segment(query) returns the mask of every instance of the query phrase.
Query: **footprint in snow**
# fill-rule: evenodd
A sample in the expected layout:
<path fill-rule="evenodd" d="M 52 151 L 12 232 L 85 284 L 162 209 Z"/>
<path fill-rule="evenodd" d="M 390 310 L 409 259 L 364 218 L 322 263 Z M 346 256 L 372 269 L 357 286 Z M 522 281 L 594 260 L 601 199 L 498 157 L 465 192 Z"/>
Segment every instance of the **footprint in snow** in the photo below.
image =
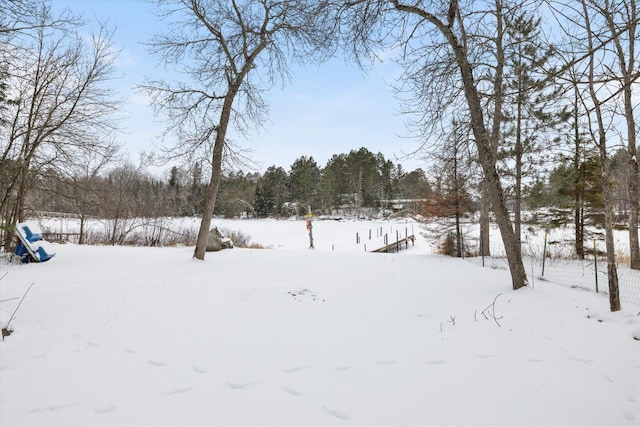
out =
<path fill-rule="evenodd" d="M 310 366 L 297 366 L 299 367 L 288 368 L 283 370 L 284 373 L 294 373 L 310 369 L 312 367 Z"/>
<path fill-rule="evenodd" d="M 284 386 L 280 388 L 286 393 L 293 396 L 300 396 L 301 394 L 302 393 L 294 389 L 288 387 L 284 387 Z"/>
<path fill-rule="evenodd" d="M 432 365 L 437 365 L 444 364 L 445 362 L 445 360 L 432 360 L 425 362 Z"/>
<path fill-rule="evenodd" d="M 103 414 L 113 412 L 117 409 L 115 408 L 117 407 L 112 406 L 101 408 L 93 408 L 93 412 L 97 414 Z"/>
<path fill-rule="evenodd" d="M 192 387 L 187 387 L 185 388 L 177 389 L 163 393 L 167 396 L 170 396 L 180 394 L 191 391 L 194 388 Z"/>
<path fill-rule="evenodd" d="M 580 362 L 585 364 L 589 366 L 593 363 L 593 360 L 585 359 L 575 357 L 571 357 L 568 359 Z"/>
<path fill-rule="evenodd" d="M 242 390 L 246 389 L 251 386 L 255 384 L 257 384 L 252 382 L 242 383 L 236 383 L 228 382 L 226 383 L 228 387 L 234 390 Z"/>
<path fill-rule="evenodd" d="M 139 353 L 135 350 L 125 347 L 124 350 L 126 352 L 130 354 L 135 354 Z"/>
<path fill-rule="evenodd" d="M 147 362 L 151 365 L 159 367 L 166 366 L 166 364 L 162 362 L 158 361 L 151 360 L 147 360 Z"/>
<path fill-rule="evenodd" d="M 475 358 L 482 359 L 487 359 L 495 357 L 494 355 L 486 354 L 475 354 L 473 355 Z"/>
<path fill-rule="evenodd" d="M 207 372 L 203 369 L 197 366 L 193 365 L 192 368 L 192 369 L 195 373 L 202 374 L 206 373 Z"/>
<path fill-rule="evenodd" d="M 331 409 L 332 408 L 323 407 L 324 412 L 329 415 L 339 419 L 346 420 L 348 420 L 350 417 L 346 414 L 337 410 Z"/>
<path fill-rule="evenodd" d="M 397 363 L 395 360 L 376 360 L 375 362 L 379 365 L 393 365 Z"/>

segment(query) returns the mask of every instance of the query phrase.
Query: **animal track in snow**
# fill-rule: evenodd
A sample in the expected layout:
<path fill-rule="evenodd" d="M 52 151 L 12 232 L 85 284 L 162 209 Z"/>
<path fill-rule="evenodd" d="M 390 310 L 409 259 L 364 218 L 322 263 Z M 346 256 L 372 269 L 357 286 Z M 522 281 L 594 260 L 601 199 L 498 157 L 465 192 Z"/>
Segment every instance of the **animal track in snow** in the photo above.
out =
<path fill-rule="evenodd" d="M 310 366 L 297 366 L 299 367 L 288 368 L 283 370 L 284 373 L 294 373 L 310 369 L 312 367 Z"/>
<path fill-rule="evenodd" d="M 291 388 L 283 386 L 281 388 L 284 392 L 293 396 L 300 396 L 301 394 L 301 392 Z"/>
<path fill-rule="evenodd" d="M 228 383 L 226 383 L 228 387 L 234 390 L 242 390 L 247 389 L 247 388 L 256 384 L 258 384 L 254 382 L 238 383 L 226 382 Z"/>
<path fill-rule="evenodd" d="M 192 387 L 185 387 L 187 388 L 182 388 L 169 391 L 164 393 L 165 395 L 169 396 L 173 395 L 180 394 L 191 391 L 194 388 Z"/>
<path fill-rule="evenodd" d="M 593 363 L 593 360 L 577 358 L 578 357 L 570 357 L 570 359 L 576 361 L 581 362 L 589 366 Z"/>
<path fill-rule="evenodd" d="M 101 414 L 113 412 L 116 410 L 116 407 L 112 406 L 108 406 L 110 407 L 98 408 L 93 408 L 94 413 L 99 414 Z"/>
<path fill-rule="evenodd" d="M 324 412 L 329 415 L 339 419 L 345 420 L 349 420 L 350 417 L 346 414 L 340 411 L 333 409 L 325 407 L 323 407 Z"/>
<path fill-rule="evenodd" d="M 475 354 L 473 355 L 475 358 L 482 359 L 487 359 L 495 357 L 494 355 L 488 354 Z"/>

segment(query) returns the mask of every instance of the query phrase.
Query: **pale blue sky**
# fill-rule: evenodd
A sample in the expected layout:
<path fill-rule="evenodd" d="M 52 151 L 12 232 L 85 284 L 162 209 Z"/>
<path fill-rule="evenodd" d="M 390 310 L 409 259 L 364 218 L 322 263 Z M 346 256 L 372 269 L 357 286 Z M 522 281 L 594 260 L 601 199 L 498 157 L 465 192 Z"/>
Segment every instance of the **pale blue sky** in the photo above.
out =
<path fill-rule="evenodd" d="M 265 98 L 270 105 L 270 119 L 261 131 L 246 138 L 231 135 L 242 148 L 252 151 L 249 155 L 258 166 L 257 171 L 262 172 L 271 165 L 281 166 L 287 170 L 299 156 L 312 156 L 322 168 L 332 155 L 364 147 L 374 153 L 382 152 L 385 157 L 409 171 L 419 167 L 426 168 L 424 162 L 416 158 L 406 159 L 400 157 L 417 149 L 420 141 L 405 136 L 409 133 L 405 126 L 406 117 L 398 114 L 399 105 L 386 81 L 391 83 L 398 75 L 398 68 L 392 64 L 382 64 L 365 74 L 352 64 L 347 64 L 343 58 L 337 58 L 319 67 L 312 65 L 304 69 L 295 69 L 291 82 L 282 89 L 276 86 Z M 119 95 L 126 98 L 126 133 L 119 137 L 134 164 L 141 151 L 155 151 L 162 124 L 155 121 L 146 97 L 134 92 L 133 87 L 142 82 L 144 76 L 158 76 L 163 67 L 156 67 L 158 60 L 148 54 L 142 43 L 147 42 L 160 26 L 151 5 L 141 0 L 52 0 L 55 8 L 68 8 L 94 22 L 94 17 L 107 18 L 116 31 L 113 40 L 116 48 L 123 50 L 118 61 L 118 71 L 123 77 L 118 82 Z M 164 166 L 151 171 L 160 175 L 170 167 Z"/>

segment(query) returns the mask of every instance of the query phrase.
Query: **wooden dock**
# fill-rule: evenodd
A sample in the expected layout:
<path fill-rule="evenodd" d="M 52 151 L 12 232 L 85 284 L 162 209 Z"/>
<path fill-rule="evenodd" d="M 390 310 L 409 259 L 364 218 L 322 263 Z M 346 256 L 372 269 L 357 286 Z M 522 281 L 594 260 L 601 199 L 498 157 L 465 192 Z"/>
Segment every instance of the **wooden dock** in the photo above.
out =
<path fill-rule="evenodd" d="M 389 253 L 398 252 L 403 248 L 403 244 L 405 249 L 408 248 L 409 241 L 411 241 L 413 247 L 415 243 L 415 235 L 410 235 L 403 238 L 396 240 L 395 242 L 389 243 L 379 248 L 370 252 L 377 253 Z"/>

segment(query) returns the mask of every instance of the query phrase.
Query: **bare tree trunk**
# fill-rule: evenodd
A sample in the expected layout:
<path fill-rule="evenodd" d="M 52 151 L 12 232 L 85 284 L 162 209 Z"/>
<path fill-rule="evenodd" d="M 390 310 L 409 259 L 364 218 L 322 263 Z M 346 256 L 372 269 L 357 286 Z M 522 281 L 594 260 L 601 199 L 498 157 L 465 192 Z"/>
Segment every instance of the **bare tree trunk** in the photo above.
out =
<path fill-rule="evenodd" d="M 85 223 L 85 219 L 86 219 L 84 214 L 83 213 L 80 217 L 80 228 L 79 233 L 80 233 L 78 241 L 79 246 L 80 245 L 84 244 Z"/>
<path fill-rule="evenodd" d="M 640 207 L 638 189 L 639 171 L 637 159 L 636 134 L 636 124 L 634 116 L 634 108 L 632 86 L 637 78 L 635 66 L 637 59 L 635 55 L 635 43 L 637 23 L 638 18 L 635 0 L 627 0 L 620 3 L 626 13 L 626 20 L 623 12 L 614 10 L 614 5 L 607 0 L 598 9 L 606 20 L 608 28 L 612 36 L 612 40 L 615 47 L 621 75 L 624 110 L 627 130 L 627 145 L 629 172 L 628 178 L 629 220 L 630 268 L 640 270 L 640 250 L 638 232 L 638 219 Z M 628 28 L 624 31 L 628 36 L 628 48 L 626 52 L 622 45 L 621 34 L 618 30 L 618 26 L 614 20 L 614 16 L 619 12 Z"/>
<path fill-rule="evenodd" d="M 445 34 L 454 51 L 460 70 L 471 117 L 471 124 L 478 150 L 478 157 L 485 174 L 485 178 L 499 229 L 502 237 L 512 278 L 512 286 L 515 291 L 528 283 L 522 259 L 520 245 L 513 230 L 502 187 L 496 167 L 496 162 L 492 142 L 484 124 L 482 107 L 473 76 L 473 71 L 463 48 L 459 43 L 449 28 L 445 26 L 442 30 Z"/>
<path fill-rule="evenodd" d="M 635 0 L 631 0 L 630 3 L 629 41 L 629 63 L 625 65 L 623 53 L 619 41 L 619 37 L 615 39 L 616 44 L 619 48 L 621 65 L 624 74 L 623 77 L 624 85 L 623 90 L 625 115 L 627 127 L 627 145 L 629 168 L 630 172 L 628 181 L 630 206 L 629 225 L 630 263 L 630 269 L 640 269 L 640 248 L 638 232 L 638 224 L 640 208 L 638 186 L 638 182 L 640 178 L 637 156 L 637 135 L 636 124 L 634 114 L 634 107 L 632 85 L 635 80 L 634 71 L 634 65 L 636 61 L 634 50 L 635 33 L 637 18 L 636 4 Z"/>
<path fill-rule="evenodd" d="M 194 257 L 200 260 L 204 260 L 206 249 L 208 234 L 216 202 L 218 189 L 220 184 L 222 171 L 222 158 L 224 153 L 226 133 L 230 121 L 233 103 L 241 84 L 248 73 L 253 67 L 257 57 L 268 44 L 264 39 L 250 54 L 246 53 L 246 62 L 235 79 L 229 82 L 229 87 L 224 99 L 220 117 L 220 122 L 217 127 L 215 140 L 212 157 L 212 175 L 208 187 L 206 197 L 206 201 L 194 252 Z"/>
<path fill-rule="evenodd" d="M 480 206 L 480 240 L 481 238 L 480 246 L 481 256 L 490 256 L 490 235 L 489 237 L 490 229 L 490 203 L 487 188 L 488 188 L 483 178 L 482 184 Z"/>
<path fill-rule="evenodd" d="M 574 79 L 574 141 L 575 145 L 574 150 L 574 170 L 575 174 L 574 185 L 574 214 L 575 236 L 575 247 L 577 259 L 584 259 L 585 255 L 584 248 L 584 218 L 583 214 L 584 182 L 583 169 L 581 166 L 581 145 L 578 112 L 579 105 L 577 84 Z"/>
<path fill-rule="evenodd" d="M 402 11 L 416 14 L 434 25 L 446 39 L 454 54 L 457 65 L 460 72 L 471 119 L 471 127 L 474 135 L 478 153 L 479 162 L 484 172 L 486 183 L 504 245 L 512 280 L 512 286 L 515 291 L 528 283 L 522 259 L 520 245 L 514 232 L 506 204 L 501 182 L 497 171 L 492 138 L 485 126 L 482 105 L 473 74 L 473 68 L 470 63 L 465 47 L 460 42 L 450 26 L 443 22 L 434 15 L 416 6 L 400 4 L 398 0 L 390 0 L 395 8 Z M 451 0 L 451 7 L 457 15 L 458 12 L 456 0 Z M 496 0 L 497 5 L 500 13 L 501 9 L 500 1 Z M 497 20 L 501 23 L 501 19 Z"/>
<path fill-rule="evenodd" d="M 589 93 L 594 106 L 594 112 L 596 116 L 597 132 L 597 138 L 595 141 L 599 151 L 602 175 L 602 184 L 605 224 L 605 240 L 607 255 L 607 265 L 609 292 L 610 309 L 612 312 L 619 311 L 621 308 L 615 251 L 613 228 L 614 219 L 611 186 L 609 174 L 609 161 L 607 149 L 606 133 L 602 111 L 602 102 L 598 99 L 596 90 L 594 58 L 592 54 L 589 58 Z M 594 35 L 592 31 L 586 0 L 581 1 L 584 14 L 585 24 L 585 28 L 587 32 L 587 40 L 589 51 L 594 53 L 593 44 Z"/>
<path fill-rule="evenodd" d="M 519 92 L 518 96 L 517 117 L 517 123 L 515 147 L 515 177 L 514 200 L 514 232 L 519 245 L 521 242 L 521 220 L 522 198 L 522 166 L 523 148 L 521 131 L 522 133 L 522 109 L 521 96 Z"/>
<path fill-rule="evenodd" d="M 216 131 L 216 136 L 212 156 L 212 172 L 205 198 L 206 201 L 199 230 L 194 253 L 194 257 L 200 260 L 204 260 L 206 249 L 208 235 L 217 198 L 218 191 L 221 179 L 222 169 L 222 159 L 224 152 L 225 141 L 224 141 L 230 118 L 232 106 L 235 95 L 235 90 L 230 90 L 225 98 L 220 119 L 220 123 Z"/>

